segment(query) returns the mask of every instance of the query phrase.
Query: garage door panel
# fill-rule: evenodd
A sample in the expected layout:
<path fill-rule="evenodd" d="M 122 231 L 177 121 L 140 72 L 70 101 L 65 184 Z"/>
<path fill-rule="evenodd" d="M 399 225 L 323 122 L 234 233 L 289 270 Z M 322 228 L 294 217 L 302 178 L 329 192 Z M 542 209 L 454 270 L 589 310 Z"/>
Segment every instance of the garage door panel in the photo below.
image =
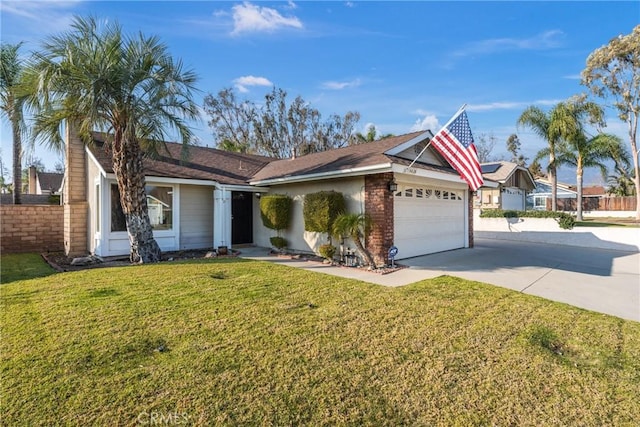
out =
<path fill-rule="evenodd" d="M 465 247 L 465 214 L 464 195 L 462 191 L 435 187 L 427 188 L 418 188 L 412 186 L 409 192 L 407 186 L 400 186 L 400 190 L 396 194 L 394 198 L 394 244 L 399 248 L 398 259 L 405 258 Z"/>

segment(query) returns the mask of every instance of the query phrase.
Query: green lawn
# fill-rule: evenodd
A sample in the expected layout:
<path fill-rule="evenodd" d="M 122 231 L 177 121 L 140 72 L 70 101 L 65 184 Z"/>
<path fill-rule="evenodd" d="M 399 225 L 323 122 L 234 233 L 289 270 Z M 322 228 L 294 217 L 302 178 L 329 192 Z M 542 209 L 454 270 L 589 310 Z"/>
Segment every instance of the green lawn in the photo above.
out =
<path fill-rule="evenodd" d="M 608 217 L 606 218 L 586 218 L 582 221 L 576 221 L 575 226 L 578 227 L 630 227 L 635 228 L 640 227 L 640 222 L 639 222 L 633 218 L 618 218 Z"/>
<path fill-rule="evenodd" d="M 0 258 L 0 284 L 4 284 L 19 280 L 29 279 L 48 276 L 57 272 L 42 260 L 41 254 L 3 254 Z"/>
<path fill-rule="evenodd" d="M 396 289 L 392 289 L 262 262 L 222 259 L 60 273 L 39 279 L 13 281 L 0 287 L 2 307 L 0 350 L 2 425 L 120 425 L 166 423 L 200 425 L 637 425 L 640 403 L 640 324 L 567 306 L 496 287 L 445 276 Z"/>

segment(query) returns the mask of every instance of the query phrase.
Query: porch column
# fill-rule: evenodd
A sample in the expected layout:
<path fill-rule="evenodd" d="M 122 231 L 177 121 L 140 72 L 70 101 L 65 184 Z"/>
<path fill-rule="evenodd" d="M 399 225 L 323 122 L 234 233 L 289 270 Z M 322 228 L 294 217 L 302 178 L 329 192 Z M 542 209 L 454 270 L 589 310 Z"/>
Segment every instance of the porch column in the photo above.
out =
<path fill-rule="evenodd" d="M 64 223 L 64 248 L 66 256 L 81 256 L 87 254 L 88 242 L 88 216 L 87 185 L 86 181 L 87 171 L 85 145 L 70 122 L 66 122 L 65 127 L 65 175 L 63 193 Z"/>
<path fill-rule="evenodd" d="M 231 249 L 231 191 L 224 189 L 225 188 L 220 189 L 216 188 L 214 191 L 214 212 L 213 235 L 213 242 L 214 248 L 218 248 L 220 246 L 226 246 Z"/>

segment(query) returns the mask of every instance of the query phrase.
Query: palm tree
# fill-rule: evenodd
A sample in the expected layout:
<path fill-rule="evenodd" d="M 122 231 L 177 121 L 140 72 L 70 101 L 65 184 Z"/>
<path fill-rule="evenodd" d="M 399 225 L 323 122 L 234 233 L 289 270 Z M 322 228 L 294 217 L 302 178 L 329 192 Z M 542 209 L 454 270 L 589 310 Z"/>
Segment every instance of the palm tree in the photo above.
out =
<path fill-rule="evenodd" d="M 34 134 L 58 149 L 63 145 L 60 128 L 63 121 L 74 126 L 85 143 L 91 143 L 91 130 L 106 131 L 110 136 L 108 142 L 131 246 L 130 257 L 132 262 L 144 263 L 159 261 L 162 252 L 153 236 L 149 218 L 145 190 L 145 179 L 142 160 L 144 153 L 157 153 L 169 131 L 176 131 L 184 145 L 190 143 L 192 134 L 184 119 L 197 119 L 198 109 L 192 98 L 196 76 L 192 71 L 185 71 L 181 62 L 173 60 L 166 46 L 155 37 L 123 35 L 120 25 L 113 22 L 99 23 L 93 18 L 75 17 L 70 31 L 49 39 L 43 45 L 42 52 L 36 53 L 28 71 L 27 82 L 33 91 L 31 103 L 35 110 Z"/>
<path fill-rule="evenodd" d="M 347 236 L 352 239 L 356 247 L 369 266 L 375 270 L 375 262 L 372 255 L 364 246 L 361 240 L 366 237 L 372 225 L 370 217 L 366 214 L 346 213 L 338 216 L 333 223 L 333 234 L 339 236 Z"/>
<path fill-rule="evenodd" d="M 585 101 L 584 97 L 577 97 L 561 103 L 554 109 L 552 125 L 563 140 L 559 147 L 558 164 L 570 164 L 576 168 L 577 200 L 577 220 L 582 221 L 582 192 L 584 168 L 597 167 L 601 170 L 602 176 L 606 179 L 607 173 L 606 160 L 613 160 L 617 163 L 621 161 L 620 157 L 625 150 L 621 139 L 613 135 L 601 133 L 593 137 L 589 138 L 585 129 L 587 122 L 601 128 L 604 124 L 604 112 L 600 106 L 592 102 Z"/>
<path fill-rule="evenodd" d="M 577 212 L 576 219 L 582 222 L 582 201 L 583 177 L 584 169 L 592 167 L 596 167 L 600 169 L 602 176 L 606 179 L 608 173 L 605 161 L 611 159 L 611 154 L 610 150 L 612 145 L 622 145 L 622 141 L 619 137 L 609 134 L 600 134 L 592 138 L 577 138 L 562 147 L 558 155 L 559 163 L 571 165 L 576 168 L 577 200 Z"/>
<path fill-rule="evenodd" d="M 23 114 L 24 98 L 20 93 L 21 80 L 24 72 L 24 64 L 19 55 L 19 49 L 22 44 L 2 44 L 0 47 L 0 95 L 2 116 L 6 118 L 10 124 L 12 129 L 13 147 L 13 204 L 21 204 L 22 182 L 22 137 L 27 128 L 24 125 Z"/>
<path fill-rule="evenodd" d="M 363 143 L 367 143 L 393 136 L 391 133 L 380 135 L 380 137 L 377 137 L 377 130 L 375 125 L 369 124 L 366 129 L 366 135 L 359 132 L 355 133 L 352 138 L 352 145 L 362 144 Z"/>
<path fill-rule="evenodd" d="M 529 127 L 541 138 L 547 142 L 547 147 L 537 153 L 533 162 L 540 162 L 542 158 L 548 157 L 549 161 L 546 169 L 551 183 L 552 191 L 552 210 L 557 211 L 557 174 L 556 147 L 560 141 L 560 136 L 552 124 L 555 108 L 547 114 L 539 108 L 535 106 L 530 106 L 521 114 L 517 122 L 518 126 Z"/>

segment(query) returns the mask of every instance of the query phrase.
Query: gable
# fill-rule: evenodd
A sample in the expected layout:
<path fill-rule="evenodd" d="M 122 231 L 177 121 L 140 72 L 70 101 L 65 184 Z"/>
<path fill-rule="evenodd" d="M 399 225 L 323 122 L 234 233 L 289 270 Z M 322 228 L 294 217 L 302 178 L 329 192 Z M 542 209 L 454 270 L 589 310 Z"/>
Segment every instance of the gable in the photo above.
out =
<path fill-rule="evenodd" d="M 424 148 L 428 142 L 423 141 L 415 145 L 404 150 L 396 155 L 397 157 L 412 161 L 413 161 L 415 158 L 416 162 L 433 165 L 440 166 L 449 166 L 449 164 L 442 159 L 435 149 L 428 147 L 416 160 L 416 158 Z"/>

